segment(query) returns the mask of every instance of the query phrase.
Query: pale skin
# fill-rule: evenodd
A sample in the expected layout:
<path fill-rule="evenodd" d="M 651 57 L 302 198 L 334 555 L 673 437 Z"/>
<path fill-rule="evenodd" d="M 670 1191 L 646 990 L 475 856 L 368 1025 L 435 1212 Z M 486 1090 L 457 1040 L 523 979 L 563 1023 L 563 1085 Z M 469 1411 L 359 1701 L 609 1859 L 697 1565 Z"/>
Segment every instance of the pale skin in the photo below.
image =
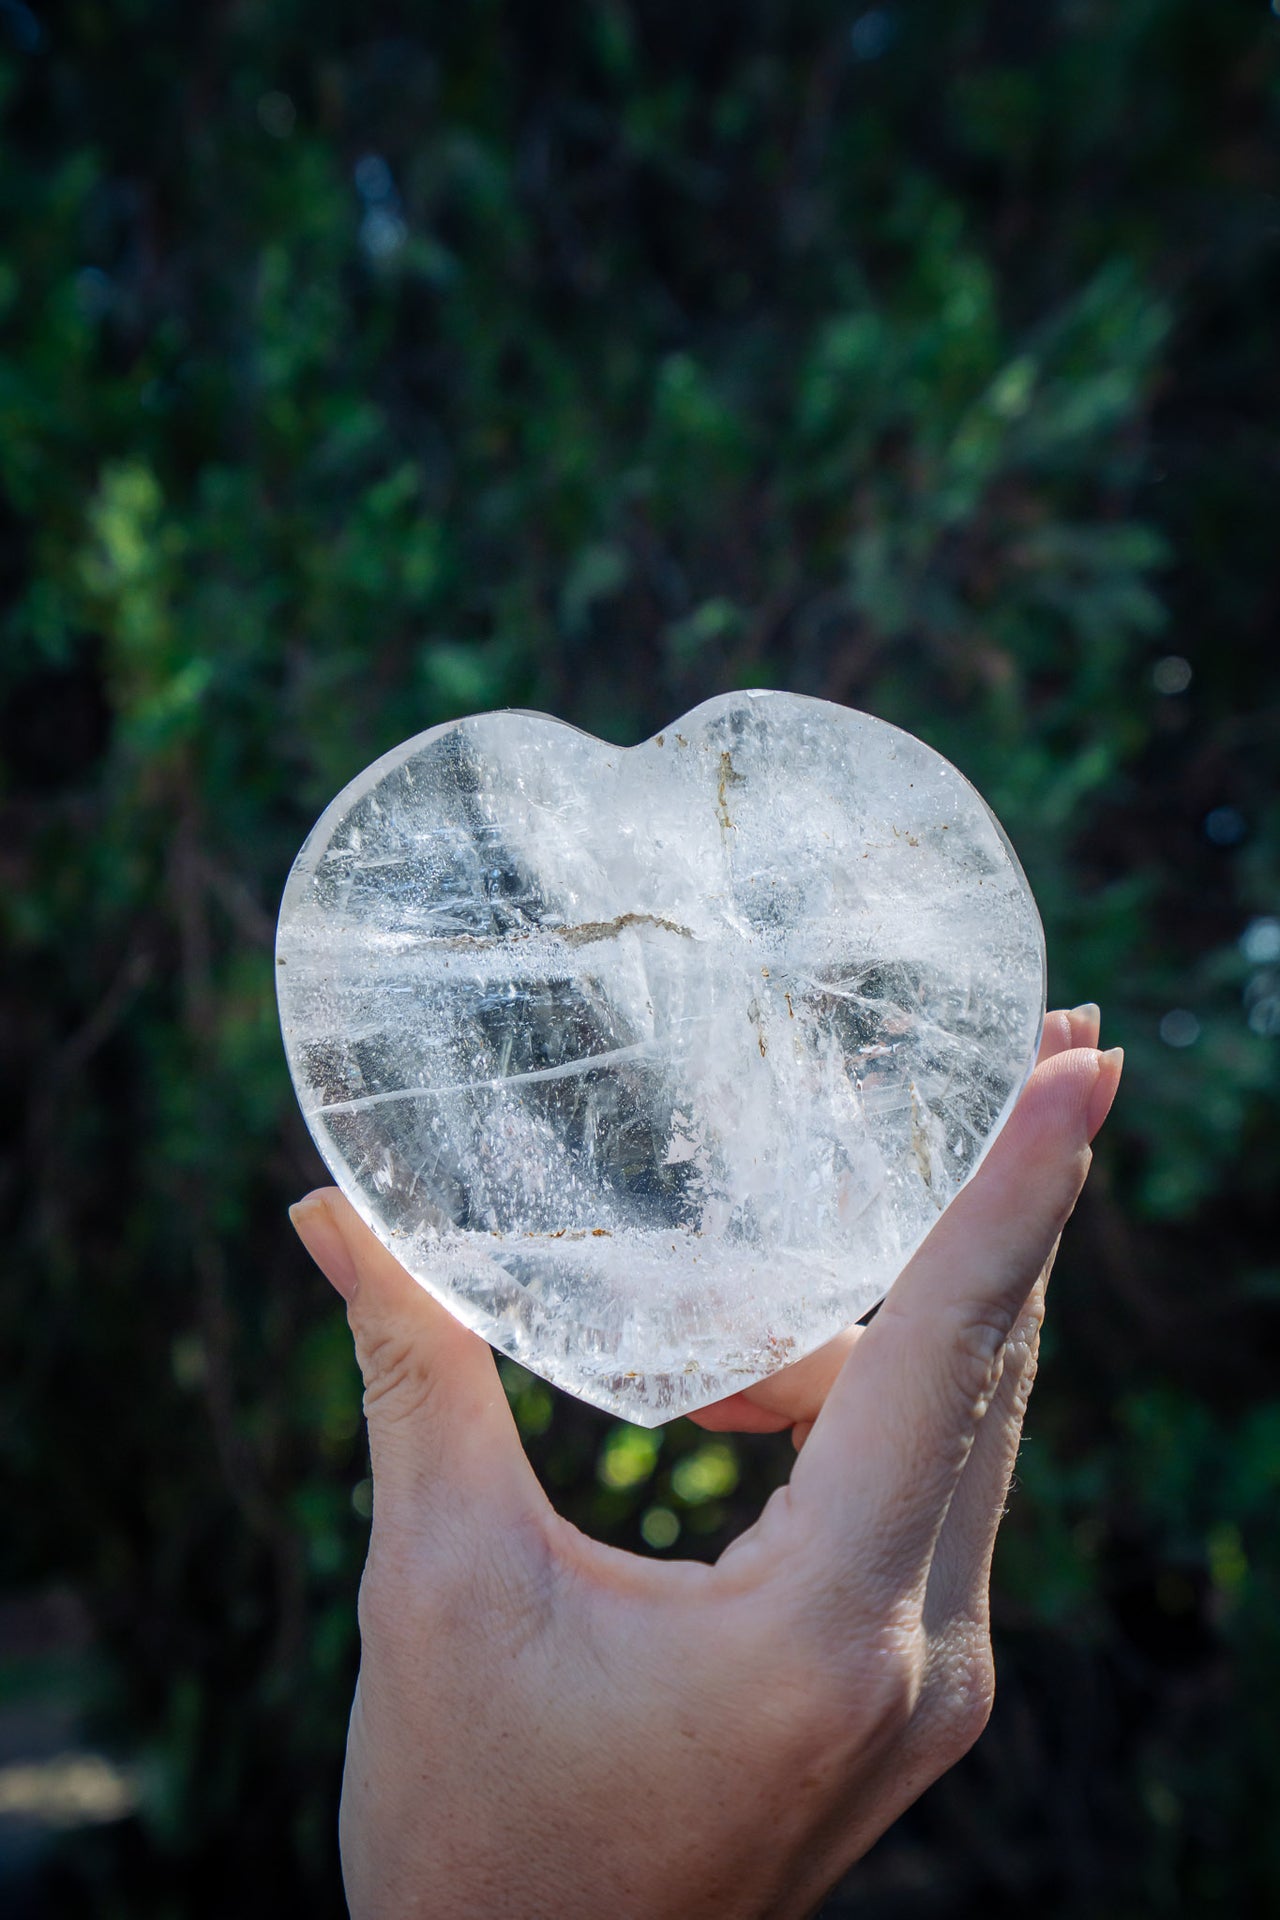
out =
<path fill-rule="evenodd" d="M 989 1570 L 1032 1384 L 1048 1272 L 1120 1078 L 1120 1050 L 1099 1054 L 1097 1008 L 1049 1015 L 1040 1062 L 1007 1128 L 868 1324 L 758 1387 L 697 1415 L 705 1427 L 792 1431 L 799 1453 L 789 1482 L 714 1566 L 637 1557 L 593 1542 L 554 1513 L 525 1458 L 490 1351 L 405 1274 L 333 1188 L 314 1192 L 292 1211 L 300 1237 L 347 1305 L 364 1382 L 374 1489 L 370 1550 L 359 1599 L 362 1663 L 350 1724 L 340 1820 L 344 1880 L 354 1920 L 800 1920 L 908 1805 L 971 1746 L 988 1719 L 994 1687 L 988 1613 Z"/>

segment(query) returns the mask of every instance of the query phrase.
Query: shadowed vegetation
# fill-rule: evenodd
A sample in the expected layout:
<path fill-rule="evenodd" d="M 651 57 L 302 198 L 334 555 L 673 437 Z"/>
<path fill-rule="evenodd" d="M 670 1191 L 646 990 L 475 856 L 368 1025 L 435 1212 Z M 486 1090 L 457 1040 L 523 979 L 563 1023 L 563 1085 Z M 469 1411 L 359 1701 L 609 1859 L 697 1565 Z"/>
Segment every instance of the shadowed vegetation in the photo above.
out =
<path fill-rule="evenodd" d="M 153 0 L 0 0 L 0 832 L 8 1253 L 0 1341 L 11 1362 L 0 1427 L 7 1505 L 0 1584 L 29 1628 L 0 1645 L 0 1768 L 55 1736 L 127 1768 L 132 1817 L 0 1839 L 0 1894 L 43 1916 L 339 1915 L 334 1819 L 370 1489 L 344 1319 L 292 1240 L 283 1208 L 321 1176 L 286 1080 L 271 995 L 273 911 L 291 859 L 320 807 L 373 756 L 441 718 L 496 705 L 534 706 L 629 743 L 724 687 L 769 684 L 856 704 L 920 733 L 978 784 L 1013 836 L 1046 918 L 1054 1002 L 1096 998 L 1129 1060 L 1121 1101 L 1055 1279 L 1046 1358 L 996 1580 L 1001 1702 L 979 1750 L 888 1838 L 826 1910 L 888 1920 L 1041 1912 L 1074 1920 L 1262 1912 L 1279 1896 L 1280 1420 L 1273 1370 L 1280 1162 L 1280 570 L 1276 569 L 1280 24 L 1260 0 L 933 0 L 852 8 L 824 0 L 354 6 L 337 0 L 162 7 Z M 787 1445 L 620 1427 L 504 1367 L 523 1435 L 560 1507 L 596 1533 L 646 1552 L 713 1554 L 786 1470 Z"/>

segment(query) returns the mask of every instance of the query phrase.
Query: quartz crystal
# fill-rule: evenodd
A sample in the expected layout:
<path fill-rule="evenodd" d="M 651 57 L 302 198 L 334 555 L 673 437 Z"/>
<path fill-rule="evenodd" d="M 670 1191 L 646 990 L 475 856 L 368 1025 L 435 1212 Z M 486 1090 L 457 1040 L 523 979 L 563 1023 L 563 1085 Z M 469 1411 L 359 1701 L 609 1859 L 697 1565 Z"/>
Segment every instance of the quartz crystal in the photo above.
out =
<path fill-rule="evenodd" d="M 424 732 L 369 767 L 326 809 L 289 874 L 280 919 L 276 969 L 286 1050 L 303 1111 L 325 1162 L 361 1216 L 415 1278 L 493 1345 L 552 1382 L 632 1421 L 651 1426 L 744 1388 L 821 1345 L 877 1302 L 990 1146 L 1034 1063 L 1044 1011 L 1044 939 L 1030 889 L 998 823 L 974 788 L 935 751 L 890 724 L 829 703 L 775 692 L 715 697 L 638 747 L 622 750 L 549 718 L 513 710 L 470 717 Z"/>

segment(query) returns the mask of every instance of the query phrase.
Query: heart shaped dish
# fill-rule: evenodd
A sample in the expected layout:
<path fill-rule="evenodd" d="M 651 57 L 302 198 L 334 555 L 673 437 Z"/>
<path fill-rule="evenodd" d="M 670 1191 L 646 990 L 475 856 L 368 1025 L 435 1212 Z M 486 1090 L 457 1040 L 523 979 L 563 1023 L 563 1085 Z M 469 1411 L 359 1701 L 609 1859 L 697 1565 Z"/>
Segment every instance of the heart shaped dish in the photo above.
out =
<path fill-rule="evenodd" d="M 307 1123 L 340 1189 L 409 1273 L 490 1343 L 555 1384 L 641 1425 L 655 1425 L 748 1386 L 823 1344 L 879 1300 L 1000 1131 L 1034 1063 L 1044 1014 L 1044 943 L 1034 899 L 999 824 L 970 783 L 928 746 L 884 722 L 825 702 L 776 692 L 713 698 L 635 749 L 619 749 L 554 720 L 513 710 L 470 717 L 422 733 L 366 769 L 328 807 L 299 854 L 284 891 L 277 946 L 278 997 L 289 1065 Z"/>

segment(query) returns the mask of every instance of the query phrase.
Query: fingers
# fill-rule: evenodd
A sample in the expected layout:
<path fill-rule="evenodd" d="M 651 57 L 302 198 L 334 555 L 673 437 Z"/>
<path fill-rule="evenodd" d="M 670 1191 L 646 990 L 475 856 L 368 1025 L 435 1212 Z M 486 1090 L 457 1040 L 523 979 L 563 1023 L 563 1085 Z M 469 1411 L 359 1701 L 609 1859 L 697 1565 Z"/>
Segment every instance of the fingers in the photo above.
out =
<path fill-rule="evenodd" d="M 797 1450 L 805 1441 L 832 1385 L 863 1328 L 855 1325 L 814 1353 L 748 1389 L 692 1413 L 689 1418 L 706 1430 L 769 1433 L 792 1429 Z M 1038 1059 L 1042 1062 L 1074 1048 L 1096 1046 L 1101 1012 L 1095 1003 L 1086 1003 L 1071 1010 L 1053 1010 L 1046 1015 Z"/>
<path fill-rule="evenodd" d="M 744 1394 L 719 1405 L 730 1408 L 740 1401 L 749 1406 L 787 1408 L 791 1413 L 793 1443 L 798 1452 L 809 1436 L 828 1393 L 863 1328 L 856 1325 L 806 1359 L 772 1377 L 751 1391 L 750 1403 Z M 1096 1047 L 1100 1023 L 1100 1010 L 1096 1003 L 1086 1003 L 1068 1011 L 1053 1011 L 1046 1015 L 1038 1059 L 1042 1062 L 1077 1047 Z"/>
<path fill-rule="evenodd" d="M 1036 1374 L 1047 1287 L 1057 1252 L 1056 1242 L 1001 1356 L 1000 1375 L 989 1405 L 978 1426 L 971 1451 L 949 1505 L 929 1571 L 924 1623 L 933 1632 L 960 1619 L 985 1632 L 988 1623 L 991 1568 L 999 1526 L 1004 1516 L 1022 1437 L 1023 1425 Z M 1047 1016 L 1041 1060 L 1076 1046 L 1096 1046 L 1100 1020 L 1099 1007 L 1090 1003 L 1067 1013 Z"/>
<path fill-rule="evenodd" d="M 686 1417 L 706 1431 L 769 1434 L 784 1431 L 793 1424 L 786 1414 L 770 1412 L 756 1404 L 750 1396 L 753 1389 L 738 1393 L 702 1408 L 691 1411 Z"/>
<path fill-rule="evenodd" d="M 526 1511 L 545 1502 L 524 1453 L 488 1346 L 460 1323 L 401 1267 L 335 1188 L 314 1191 L 291 1209 L 291 1219 L 305 1247 L 348 1304 L 348 1316 L 363 1377 L 377 1518 L 437 1519 L 442 1509 L 461 1514 L 478 1502 Z"/>
<path fill-rule="evenodd" d="M 831 1386 L 864 1328 L 854 1325 L 800 1361 L 782 1369 L 747 1390 L 692 1413 L 689 1418 L 709 1431 L 777 1432 L 814 1422 Z"/>
<path fill-rule="evenodd" d="M 859 1564 L 856 1572 L 902 1592 L 921 1589 L 938 1535 L 980 1421 L 998 1384 L 1005 1345 L 1077 1199 L 1089 1162 L 1088 1143 L 1104 1119 L 1119 1081 L 1121 1056 L 1073 1046 L 1043 1060 L 976 1178 L 959 1194 L 895 1285 L 880 1312 L 857 1342 L 813 1429 L 791 1479 L 791 1506 L 797 1522 L 825 1536 L 829 1552 L 847 1557 L 860 1543 L 875 1542 L 875 1565 Z"/>
<path fill-rule="evenodd" d="M 1100 1029 L 1100 1009 L 1096 1003 L 1085 1003 L 1067 1011 L 1057 1010 L 1046 1013 L 1038 1059 L 1042 1062 L 1063 1052 L 1080 1047 L 1096 1047 Z"/>
<path fill-rule="evenodd" d="M 937 1633 L 961 1620 L 984 1632 L 988 1626 L 991 1567 L 998 1530 L 1004 1515 L 1019 1450 L 1026 1410 L 1036 1375 L 1048 1269 L 1035 1286 L 1005 1346 L 998 1384 L 977 1429 L 972 1448 L 946 1513 L 929 1570 L 923 1621 L 928 1632 Z"/>

